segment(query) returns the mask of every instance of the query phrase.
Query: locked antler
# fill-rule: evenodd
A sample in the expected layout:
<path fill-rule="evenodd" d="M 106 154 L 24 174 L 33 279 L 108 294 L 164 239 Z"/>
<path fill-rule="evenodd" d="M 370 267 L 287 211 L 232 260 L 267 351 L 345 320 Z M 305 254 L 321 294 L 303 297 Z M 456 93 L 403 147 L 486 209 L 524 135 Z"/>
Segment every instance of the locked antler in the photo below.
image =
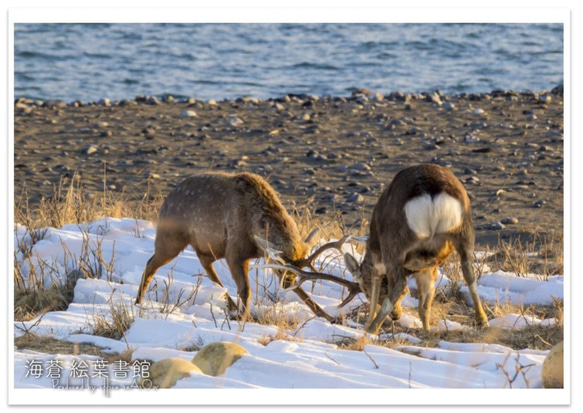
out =
<path fill-rule="evenodd" d="M 341 251 L 341 249 L 344 244 L 352 239 L 352 236 L 346 235 L 339 240 L 327 243 L 318 248 L 317 250 L 308 257 L 304 259 L 299 260 L 293 263 L 295 267 L 301 268 L 308 267 L 316 273 L 313 263 L 317 257 L 325 251 L 333 248 Z"/>
<path fill-rule="evenodd" d="M 301 290 L 301 284 L 309 280 L 322 280 L 331 281 L 340 285 L 348 289 L 349 293 L 347 297 L 342 302 L 337 308 L 342 308 L 351 301 L 358 294 L 362 292 L 359 283 L 351 281 L 329 274 L 314 272 L 308 272 L 291 265 L 277 264 L 266 264 L 264 267 L 292 272 L 298 276 L 295 283 L 289 287 L 282 290 L 285 291 L 295 291 L 299 289 Z"/>
<path fill-rule="evenodd" d="M 294 291 L 316 314 L 324 317 L 330 320 L 331 318 L 316 304 L 311 299 L 309 303 L 305 300 L 309 297 L 301 287 L 304 282 L 310 280 L 324 280 L 334 282 L 348 289 L 348 295 L 337 308 L 342 308 L 347 304 L 358 294 L 362 291 L 358 283 L 346 280 L 330 274 L 321 273 L 316 271 L 313 264 L 316 258 L 325 251 L 332 248 L 340 250 L 345 243 L 353 238 L 349 234 L 338 240 L 327 243 L 320 247 L 307 258 L 296 261 L 291 265 L 284 262 L 278 255 L 279 251 L 269 248 L 269 244 L 256 237 L 256 241 L 264 246 L 263 250 L 267 253 L 269 260 L 274 261 L 257 267 L 268 268 L 292 272 L 299 277 L 293 285 L 282 291 Z M 304 271 L 303 267 L 309 267 L 313 272 Z M 280 277 L 280 281 L 283 285 L 283 277 Z"/>

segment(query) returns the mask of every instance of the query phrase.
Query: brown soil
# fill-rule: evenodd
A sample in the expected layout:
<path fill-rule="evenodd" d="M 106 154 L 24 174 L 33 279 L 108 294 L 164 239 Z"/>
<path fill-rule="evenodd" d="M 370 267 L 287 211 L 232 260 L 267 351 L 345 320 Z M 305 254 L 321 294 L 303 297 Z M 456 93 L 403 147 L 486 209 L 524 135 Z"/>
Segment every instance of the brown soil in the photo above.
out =
<path fill-rule="evenodd" d="M 357 228 L 368 218 L 383 188 L 399 170 L 416 163 L 429 162 L 448 165 L 464 184 L 471 197 L 478 246 L 495 245 L 499 238 L 541 239 L 563 233 L 564 150 L 563 143 L 563 98 L 561 93 L 526 93 L 504 92 L 476 95 L 452 96 L 392 94 L 381 99 L 365 92 L 345 98 L 320 99 L 308 96 L 296 96 L 267 100 L 244 99 L 216 102 L 157 100 L 144 98 L 107 104 L 66 104 L 62 102 L 34 102 L 22 100 L 15 103 L 14 172 L 15 197 L 18 201 L 26 193 L 29 208 L 37 208 L 42 197 L 50 197 L 59 183 L 68 184 L 76 172 L 88 196 L 98 196 L 105 190 L 124 192 L 130 202 L 142 200 L 150 185 L 164 195 L 187 175 L 207 170 L 251 171 L 266 177 L 289 208 L 309 201 L 314 214 L 324 220 L 341 220 L 349 231 Z M 517 223 L 502 226 L 490 225 L 508 217 L 515 218 Z M 195 112 L 196 116 L 184 116 L 185 111 Z"/>

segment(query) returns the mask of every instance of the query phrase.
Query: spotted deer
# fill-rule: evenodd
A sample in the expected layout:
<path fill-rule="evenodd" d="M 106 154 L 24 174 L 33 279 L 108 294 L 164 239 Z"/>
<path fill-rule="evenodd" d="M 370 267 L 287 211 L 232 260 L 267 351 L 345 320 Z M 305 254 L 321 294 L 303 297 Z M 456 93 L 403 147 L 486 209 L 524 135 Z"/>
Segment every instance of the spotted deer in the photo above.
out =
<path fill-rule="evenodd" d="M 421 164 L 400 171 L 381 195 L 373 211 L 366 251 L 361 265 L 348 253 L 344 256 L 347 268 L 353 275 L 370 302 L 369 315 L 365 329 L 376 335 L 389 313 L 393 319 L 398 319 L 402 312 L 400 302 L 408 292 L 407 277 L 411 275 L 415 278 L 419 293 L 419 311 L 424 330 L 429 330 L 431 305 L 434 297 L 438 266 L 455 250 L 460 256 L 462 272 L 469 289 L 474 308 L 477 325 L 481 327 L 488 325 L 488 319 L 481 305 L 477 289 L 477 284 L 472 265 L 472 261 L 475 238 L 468 195 L 461 183 L 448 168 L 431 164 Z"/>
<path fill-rule="evenodd" d="M 305 258 L 314 243 L 315 230 L 303 241 L 296 224 L 286 211 L 272 187 L 258 175 L 247 173 L 230 174 L 224 173 L 204 173 L 187 178 L 172 190 L 165 200 L 159 212 L 154 255 L 148 260 L 143 274 L 135 303 L 140 304 L 150 282 L 158 269 L 172 260 L 188 245 L 192 246 L 209 278 L 216 284 L 223 286 L 212 265 L 216 260 L 224 258 L 236 285 L 239 301 L 238 305 L 227 295 L 230 308 L 236 310 L 241 318 L 246 319 L 249 315 L 250 286 L 248 278 L 249 260 L 263 256 L 265 247 L 271 246 L 281 252 L 280 259 L 295 268 L 311 267 L 315 257 L 327 247 L 323 247 L 310 256 Z M 296 293 L 316 315 L 332 320 L 301 288 L 293 288 Z M 286 288 L 293 283 L 293 278 L 283 271 L 276 271 Z"/>

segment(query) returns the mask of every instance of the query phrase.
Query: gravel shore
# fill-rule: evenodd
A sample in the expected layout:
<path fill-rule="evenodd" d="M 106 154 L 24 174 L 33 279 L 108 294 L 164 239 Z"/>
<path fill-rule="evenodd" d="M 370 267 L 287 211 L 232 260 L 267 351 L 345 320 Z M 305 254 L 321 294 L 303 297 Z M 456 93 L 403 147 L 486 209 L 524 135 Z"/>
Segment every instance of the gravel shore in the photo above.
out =
<path fill-rule="evenodd" d="M 220 101 L 205 101 L 141 96 L 131 100 L 111 102 L 106 99 L 90 103 L 43 102 L 20 99 L 15 102 L 14 172 L 15 198 L 26 191 L 30 208 L 37 208 L 41 197 L 53 196 L 53 187 L 62 181 L 67 184 L 76 172 L 89 196 L 101 194 L 105 185 L 111 191 L 123 191 L 132 200 L 141 200 L 149 183 L 165 195 L 187 175 L 207 170 L 250 171 L 265 176 L 280 194 L 285 206 L 311 201 L 314 215 L 326 220 L 341 219 L 348 228 L 358 227 L 363 219 L 368 219 L 383 188 L 399 170 L 416 163 L 429 162 L 449 166 L 464 184 L 471 197 L 478 246 L 495 245 L 499 236 L 528 238 L 563 233 L 564 146 L 562 87 L 549 91 L 533 92 L 495 91 L 485 94 L 442 95 L 438 92 L 411 94 L 396 92 L 384 96 L 367 90 L 359 90 L 347 97 L 319 97 L 308 95 L 289 95 L 267 100 L 248 98 Z"/>

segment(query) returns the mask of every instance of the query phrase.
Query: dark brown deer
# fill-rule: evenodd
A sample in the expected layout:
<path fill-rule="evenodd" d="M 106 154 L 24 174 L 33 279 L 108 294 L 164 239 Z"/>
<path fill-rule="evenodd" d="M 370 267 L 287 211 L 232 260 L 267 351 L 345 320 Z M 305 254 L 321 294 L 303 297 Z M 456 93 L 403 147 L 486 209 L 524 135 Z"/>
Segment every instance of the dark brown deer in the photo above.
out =
<path fill-rule="evenodd" d="M 351 272 L 370 302 L 370 311 L 366 327 L 367 331 L 376 334 L 389 313 L 393 319 L 398 319 L 402 312 L 400 302 L 407 293 L 407 276 L 414 275 L 419 293 L 419 311 L 424 330 L 429 330 L 431 309 L 438 266 L 455 250 L 460 256 L 463 275 L 468 286 L 474 306 L 476 322 L 479 327 L 488 326 L 488 320 L 480 302 L 472 262 L 475 237 L 471 215 L 470 202 L 464 187 L 448 168 L 430 164 L 421 164 L 400 171 L 381 195 L 374 209 L 370 225 L 370 233 L 364 258 L 360 265 L 350 254 L 345 254 L 346 268 Z M 378 303 L 381 309 L 377 312 Z"/>
<path fill-rule="evenodd" d="M 233 309 L 237 309 L 241 318 L 248 319 L 250 292 L 248 273 L 249 259 L 263 257 L 265 245 L 270 245 L 279 250 L 283 261 L 299 268 L 312 265 L 314 258 L 326 248 L 321 248 L 310 257 L 306 257 L 313 243 L 313 239 L 317 231 L 313 231 L 304 242 L 301 238 L 296 223 L 286 211 L 272 187 L 258 175 L 247 173 L 232 174 L 222 173 L 205 173 L 187 178 L 171 191 L 165 200 L 159 212 L 154 254 L 148 261 L 142 277 L 135 304 L 139 304 L 150 282 L 158 268 L 171 261 L 188 245 L 192 246 L 209 278 L 218 285 L 223 286 L 212 265 L 214 261 L 225 257 L 229 269 L 237 287 L 239 306 L 227 295 L 229 306 Z M 295 292 L 311 309 L 316 315 L 332 320 L 301 288 L 294 288 Z M 276 271 L 286 288 L 295 282 L 282 271 Z"/>

